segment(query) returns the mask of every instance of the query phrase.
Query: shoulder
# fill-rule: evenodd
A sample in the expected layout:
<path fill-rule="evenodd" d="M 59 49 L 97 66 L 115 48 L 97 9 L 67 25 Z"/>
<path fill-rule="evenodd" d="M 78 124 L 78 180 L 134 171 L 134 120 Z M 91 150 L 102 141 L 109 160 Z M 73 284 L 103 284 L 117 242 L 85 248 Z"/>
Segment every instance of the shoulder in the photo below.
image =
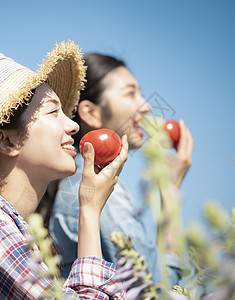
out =
<path fill-rule="evenodd" d="M 25 237 L 17 226 L 13 219 L 6 213 L 1 209 L 0 210 L 0 260 L 8 265 L 9 261 L 14 261 L 17 257 L 21 257 L 22 258 L 28 250 L 27 251 L 26 245 L 26 241 Z"/>

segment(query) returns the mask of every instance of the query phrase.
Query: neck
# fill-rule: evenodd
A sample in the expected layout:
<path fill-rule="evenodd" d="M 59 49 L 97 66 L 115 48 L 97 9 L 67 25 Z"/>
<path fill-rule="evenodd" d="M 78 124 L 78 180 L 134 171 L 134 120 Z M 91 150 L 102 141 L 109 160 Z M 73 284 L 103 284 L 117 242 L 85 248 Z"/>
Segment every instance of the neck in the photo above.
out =
<path fill-rule="evenodd" d="M 14 171 L 9 174 L 5 179 L 4 185 L 1 194 L 19 213 L 22 217 L 26 220 L 29 215 L 35 211 L 45 191 L 47 185 L 40 183 L 41 184 L 31 182 L 27 175 L 23 173 L 19 171 Z"/>

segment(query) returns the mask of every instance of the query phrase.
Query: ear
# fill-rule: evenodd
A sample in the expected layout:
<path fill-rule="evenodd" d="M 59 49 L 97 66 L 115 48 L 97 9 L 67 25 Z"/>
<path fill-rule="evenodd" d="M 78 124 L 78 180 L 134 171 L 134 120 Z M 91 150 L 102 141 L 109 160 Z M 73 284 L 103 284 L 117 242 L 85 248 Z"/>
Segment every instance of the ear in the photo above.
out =
<path fill-rule="evenodd" d="M 102 124 L 101 112 L 101 108 L 97 105 L 88 100 L 83 100 L 78 106 L 78 112 L 77 112 L 79 116 L 82 120 L 84 122 L 89 126 L 96 129 L 101 128 Z"/>
<path fill-rule="evenodd" d="M 19 152 L 19 136 L 16 132 L 15 130 L 0 130 L 0 153 L 4 154 L 11 157 L 15 157 L 18 156 Z"/>

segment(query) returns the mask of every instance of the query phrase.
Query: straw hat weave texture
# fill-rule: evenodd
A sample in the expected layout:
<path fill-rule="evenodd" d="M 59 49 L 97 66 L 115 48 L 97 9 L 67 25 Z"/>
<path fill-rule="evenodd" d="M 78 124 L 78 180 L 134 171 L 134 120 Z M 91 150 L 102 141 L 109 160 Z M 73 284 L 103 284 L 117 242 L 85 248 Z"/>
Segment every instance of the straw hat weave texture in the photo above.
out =
<path fill-rule="evenodd" d="M 13 60 L 0 53 L 0 124 L 6 123 L 10 123 L 10 116 L 14 114 L 14 110 L 20 105 L 24 103 L 27 104 L 30 97 L 31 90 L 35 89 L 40 83 L 46 82 L 53 89 L 60 99 L 64 113 L 69 116 L 79 99 L 80 91 L 84 88 L 86 67 L 84 65 L 81 52 L 78 47 L 73 42 L 69 41 L 68 43 L 63 42 L 60 44 L 56 44 L 54 49 L 48 54 L 46 60 L 43 60 L 38 72 L 34 72 L 29 69 L 17 63 Z"/>

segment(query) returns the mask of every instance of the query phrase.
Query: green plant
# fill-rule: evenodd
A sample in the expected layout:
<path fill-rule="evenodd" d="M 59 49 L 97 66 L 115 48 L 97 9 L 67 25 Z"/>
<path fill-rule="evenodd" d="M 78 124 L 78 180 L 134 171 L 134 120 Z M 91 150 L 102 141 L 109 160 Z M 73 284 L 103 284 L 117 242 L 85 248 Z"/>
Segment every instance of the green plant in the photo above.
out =
<path fill-rule="evenodd" d="M 28 242 L 28 248 L 34 248 L 36 244 L 40 251 L 32 251 L 32 255 L 28 262 L 28 267 L 38 278 L 43 277 L 51 278 L 53 283 L 50 288 L 44 292 L 43 297 L 48 298 L 50 297 L 59 300 L 65 299 L 64 298 L 62 290 L 63 289 L 64 281 L 60 276 L 58 265 L 60 261 L 60 257 L 58 255 L 52 256 L 52 245 L 53 241 L 48 235 L 48 231 L 44 228 L 43 223 L 43 219 L 41 215 L 37 214 L 31 214 L 28 219 L 28 228 L 27 230 L 28 234 L 27 238 Z M 42 268 L 41 263 L 42 261 L 46 264 L 47 268 Z M 32 278 L 28 277 L 28 281 L 32 281 Z"/>

